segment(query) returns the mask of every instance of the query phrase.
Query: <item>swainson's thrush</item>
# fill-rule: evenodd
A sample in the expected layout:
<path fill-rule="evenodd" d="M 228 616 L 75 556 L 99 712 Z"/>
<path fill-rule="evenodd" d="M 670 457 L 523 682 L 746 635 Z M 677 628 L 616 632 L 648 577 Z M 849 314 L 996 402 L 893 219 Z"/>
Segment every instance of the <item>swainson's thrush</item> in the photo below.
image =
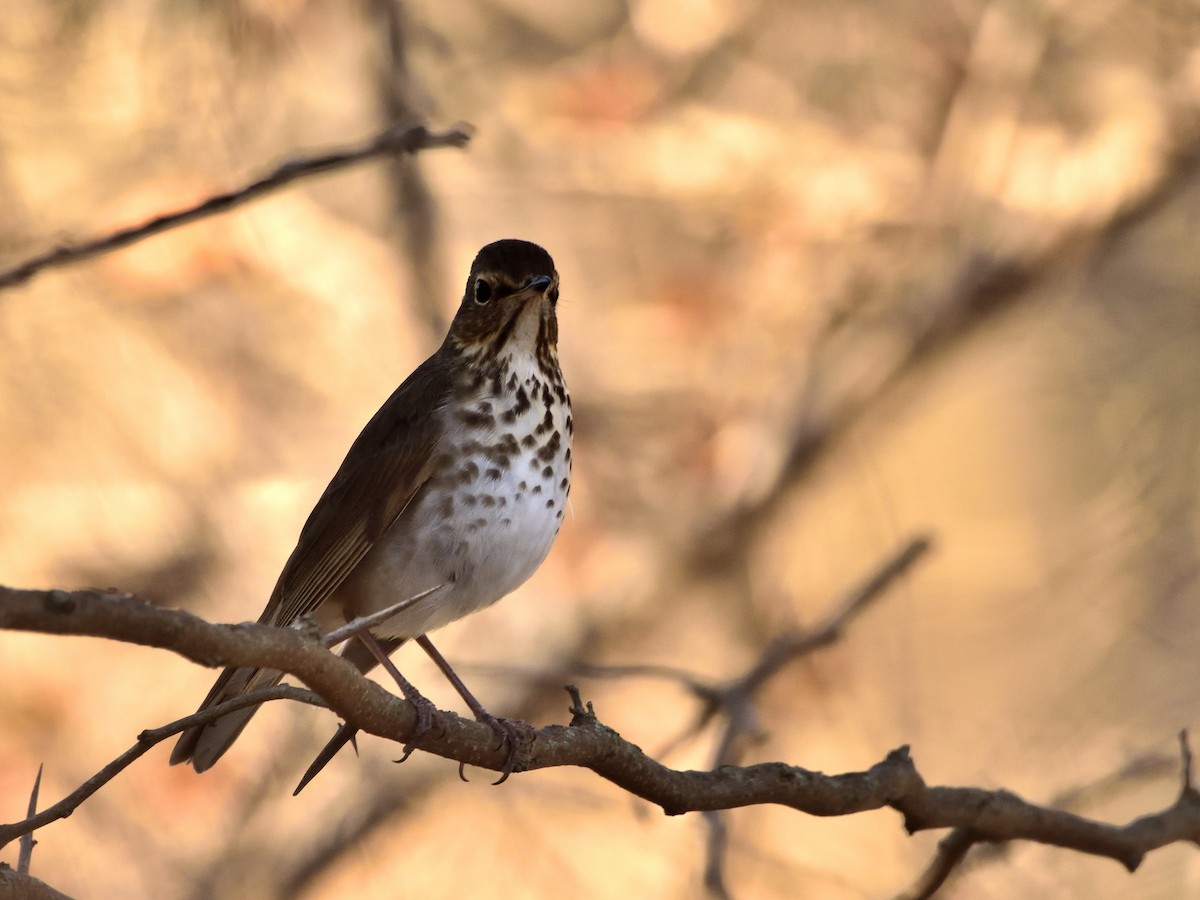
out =
<path fill-rule="evenodd" d="M 490 723 L 510 739 L 510 771 L 515 737 L 506 723 L 489 715 L 467 692 L 425 637 L 426 633 L 494 603 L 527 580 L 546 556 L 562 522 L 571 479 L 572 420 L 570 402 L 558 363 L 556 307 L 560 282 L 551 257 L 540 246 L 520 240 L 502 240 L 483 247 L 473 261 L 462 301 L 442 346 L 403 382 L 363 429 L 307 520 L 259 622 L 288 627 L 307 615 L 324 631 L 425 593 L 421 599 L 347 644 L 343 653 L 365 672 L 378 661 L 388 667 L 408 699 L 418 706 L 420 729 L 429 727 L 433 708 L 392 666 L 387 656 L 408 639 L 417 638 L 469 702 L 476 717 Z M 172 752 L 171 764 L 189 761 L 198 772 L 208 769 L 229 748 L 258 707 L 247 708 L 184 732 Z M 280 680 L 280 672 L 253 668 L 226 668 L 200 706 L 201 710 Z M 343 725 L 300 787 L 355 733 Z"/>

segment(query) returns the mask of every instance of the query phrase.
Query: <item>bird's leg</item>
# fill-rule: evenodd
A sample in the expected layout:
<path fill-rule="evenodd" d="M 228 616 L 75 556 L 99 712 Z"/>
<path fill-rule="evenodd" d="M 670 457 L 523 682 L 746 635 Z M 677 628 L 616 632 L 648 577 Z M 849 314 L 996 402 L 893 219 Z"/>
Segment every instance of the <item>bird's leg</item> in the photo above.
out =
<path fill-rule="evenodd" d="M 388 654 L 369 631 L 363 631 L 357 635 L 358 640 L 363 643 L 380 664 L 395 680 L 405 699 L 414 706 L 417 714 L 417 723 L 413 738 L 418 738 L 427 733 L 440 716 L 434 704 L 422 695 L 399 671 L 390 658 Z M 403 754 L 399 762 L 405 761 L 415 749 L 411 741 L 405 745 Z"/>
<path fill-rule="evenodd" d="M 499 735 L 502 746 L 506 741 L 509 749 L 500 777 L 494 784 L 502 784 L 515 769 L 519 747 L 523 738 L 527 737 L 532 728 L 526 723 L 516 720 L 497 717 L 488 712 L 469 690 L 447 661 L 432 643 L 426 634 L 416 637 L 417 642 L 437 666 L 466 703 L 477 721 L 488 725 Z M 462 768 L 460 764 L 460 777 L 462 777 Z"/>

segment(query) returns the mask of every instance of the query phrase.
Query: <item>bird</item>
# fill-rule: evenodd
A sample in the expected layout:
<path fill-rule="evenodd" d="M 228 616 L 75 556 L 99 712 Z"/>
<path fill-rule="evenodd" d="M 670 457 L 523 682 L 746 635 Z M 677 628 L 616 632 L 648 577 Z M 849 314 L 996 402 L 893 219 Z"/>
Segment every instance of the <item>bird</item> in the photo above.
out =
<path fill-rule="evenodd" d="M 434 659 L 479 720 L 490 724 L 510 746 L 501 781 L 513 770 L 517 739 L 516 723 L 492 716 L 470 693 L 430 641 L 427 633 L 491 605 L 523 584 L 544 561 L 562 525 L 571 482 L 573 424 L 571 403 L 557 355 L 559 276 L 549 252 L 531 242 L 509 238 L 485 245 L 473 259 L 461 301 L 440 347 L 402 382 L 364 427 L 308 517 L 258 621 L 281 628 L 314 622 L 323 634 L 361 617 L 397 607 L 398 612 L 346 642 L 341 653 L 364 673 L 378 663 L 387 669 L 418 713 L 417 736 L 430 727 L 438 711 L 395 667 L 389 656 L 405 642 L 413 639 Z M 254 705 L 184 731 L 173 748 L 170 764 L 189 762 L 198 773 L 209 769 L 229 749 L 259 707 Z M 221 673 L 197 712 L 282 680 L 279 670 L 230 666 Z M 355 733 L 356 728 L 343 724 L 296 789 L 296 794 Z"/>

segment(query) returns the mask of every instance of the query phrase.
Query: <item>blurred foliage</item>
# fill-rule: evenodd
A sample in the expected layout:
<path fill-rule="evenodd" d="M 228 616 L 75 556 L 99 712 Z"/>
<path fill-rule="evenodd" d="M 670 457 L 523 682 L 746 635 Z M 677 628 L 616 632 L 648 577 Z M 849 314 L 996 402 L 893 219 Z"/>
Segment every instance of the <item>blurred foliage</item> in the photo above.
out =
<path fill-rule="evenodd" d="M 1035 801 L 1096 781 L 1196 721 L 1200 383 L 1200 178 L 1200 5 L 1188 2 L 641 0 L 565 4 L 539 0 L 359 0 L 8 0 L 0 13 L 0 252 L 11 263 L 63 239 L 103 232 L 231 187 L 299 151 L 364 137 L 399 115 L 478 126 L 470 148 L 342 173 L 0 294 L 0 582 L 16 586 L 112 585 L 222 621 L 256 617 L 309 509 L 361 424 L 439 339 L 475 248 L 508 235 L 543 242 L 562 272 L 561 357 L 579 411 L 573 514 L 542 572 L 506 602 L 448 630 L 439 641 L 494 712 L 562 722 L 575 662 L 679 664 L 718 678 L 740 672 L 779 630 L 816 620 L 904 536 L 932 528 L 940 552 L 835 647 L 784 671 L 759 710 L 768 736 L 743 754 L 831 771 L 864 768 L 904 742 L 931 781 L 1008 787 Z M 703 871 L 703 824 L 696 816 L 667 820 L 586 773 L 555 771 L 463 786 L 445 761 L 386 762 L 396 750 L 367 739 L 296 800 L 289 788 L 335 723 L 317 710 L 266 709 L 223 763 L 201 779 L 153 755 L 39 838 L 32 873 L 74 896 L 464 896 L 483 884 L 499 896 L 696 896 Z M 0 639 L 0 791 L 9 821 L 20 817 L 38 762 L 45 761 L 43 804 L 70 790 L 146 728 L 191 712 L 212 674 L 152 650 L 5 633 Z M 814 822 L 782 809 L 732 813 L 726 879 L 737 897 L 879 897 L 901 888 L 930 855 L 937 835 L 907 836 L 889 813 Z M 946 889 L 949 897 L 1177 897 L 1198 889 L 1195 855 L 1172 847 L 1128 878 L 1111 863 L 1020 846 Z M 639 679 L 580 679 L 604 720 L 650 751 L 665 746 L 695 711 L 681 689 Z M 1079 810 L 1119 821 L 1168 801 L 1171 779 L 1118 787 Z M 455 702 L 417 653 L 399 662 L 439 704 Z M 709 734 L 668 754 L 671 766 L 707 766 Z"/>

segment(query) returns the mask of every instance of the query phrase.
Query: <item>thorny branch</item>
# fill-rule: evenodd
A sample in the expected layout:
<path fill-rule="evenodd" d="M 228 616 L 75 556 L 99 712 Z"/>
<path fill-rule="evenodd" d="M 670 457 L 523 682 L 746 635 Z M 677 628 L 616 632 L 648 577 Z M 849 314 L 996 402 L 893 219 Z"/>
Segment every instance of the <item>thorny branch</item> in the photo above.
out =
<path fill-rule="evenodd" d="M 572 723 L 541 728 L 521 750 L 521 770 L 571 765 L 583 767 L 662 808 L 669 815 L 773 803 L 818 816 L 839 816 L 888 807 L 900 812 L 909 833 L 932 828 L 968 828 L 982 840 L 1029 840 L 1114 859 L 1134 871 L 1148 851 L 1179 841 L 1200 842 L 1200 796 L 1189 784 L 1169 807 L 1120 826 L 1025 802 L 1011 792 L 926 785 L 905 746 L 893 751 L 867 771 L 831 775 L 777 762 L 707 771 L 680 771 L 661 766 L 600 721 L 573 691 Z M 92 591 L 70 592 L 0 589 L 0 628 L 57 634 L 97 636 L 171 650 L 203 665 L 254 665 L 286 671 L 302 680 L 338 714 L 367 732 L 404 743 L 412 738 L 417 719 L 412 706 L 361 675 L 353 665 L 333 654 L 310 634 L 258 624 L 214 625 L 183 611 L 156 608 L 127 595 Z M 443 728 L 416 738 L 417 746 L 436 755 L 500 771 L 506 755 L 488 726 L 443 712 Z M 40 826 L 48 810 L 22 822 L 0 826 L 0 847 Z M 182 721 L 145 734 L 128 754 L 142 755 L 146 746 L 187 726 Z M 116 774 L 119 768 L 96 775 L 92 792 Z M 293 689 L 296 699 L 312 700 L 310 693 Z M 127 765 L 123 757 L 112 765 Z"/>
<path fill-rule="evenodd" d="M 379 134 L 360 143 L 329 152 L 294 158 L 283 163 L 270 173 L 242 187 L 210 197 L 191 207 L 158 216 L 143 223 L 78 243 L 61 245 L 6 269 L 0 269 L 0 290 L 23 283 L 45 269 L 64 266 L 122 248 L 176 227 L 225 211 L 253 200 L 302 178 L 347 167 L 370 159 L 443 147 L 464 147 L 472 134 L 467 126 L 461 126 L 442 132 L 431 132 L 423 125 L 396 123 Z"/>

